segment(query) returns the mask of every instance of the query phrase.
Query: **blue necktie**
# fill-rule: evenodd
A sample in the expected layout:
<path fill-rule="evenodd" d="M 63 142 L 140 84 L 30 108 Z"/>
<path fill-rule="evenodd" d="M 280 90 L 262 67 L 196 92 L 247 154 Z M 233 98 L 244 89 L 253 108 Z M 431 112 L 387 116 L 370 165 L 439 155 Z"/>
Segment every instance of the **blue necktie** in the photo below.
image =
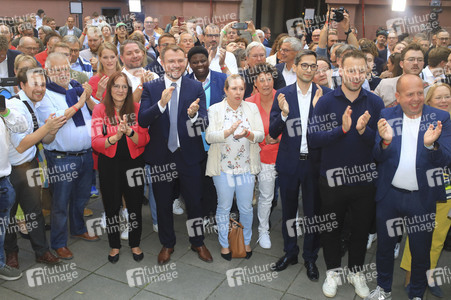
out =
<path fill-rule="evenodd" d="M 170 103 L 171 105 L 169 113 L 170 123 L 170 129 L 168 143 L 168 147 L 171 152 L 175 152 L 176 151 L 178 147 L 177 138 L 177 117 L 178 111 L 177 90 L 177 83 L 173 83 L 170 85 L 174 87 L 171 98 Z"/>

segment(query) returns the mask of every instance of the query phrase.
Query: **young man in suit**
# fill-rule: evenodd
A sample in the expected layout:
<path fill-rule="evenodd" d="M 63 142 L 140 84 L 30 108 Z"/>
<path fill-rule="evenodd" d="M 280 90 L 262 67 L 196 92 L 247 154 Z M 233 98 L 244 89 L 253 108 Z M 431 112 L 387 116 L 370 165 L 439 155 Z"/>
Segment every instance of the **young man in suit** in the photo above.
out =
<path fill-rule="evenodd" d="M 185 200 L 188 218 L 187 224 L 192 224 L 192 228 L 188 228 L 189 238 L 192 250 L 198 253 L 200 259 L 207 262 L 212 262 L 212 256 L 204 244 L 204 236 L 202 230 L 193 230 L 195 234 L 189 229 L 195 229 L 196 221 L 202 217 L 201 199 L 202 195 L 202 173 L 201 163 L 206 157 L 201 136 L 191 134 L 194 130 L 193 126 L 198 119 L 207 119 L 205 93 L 201 83 L 182 76 L 186 68 L 186 59 L 184 51 L 178 46 L 172 45 L 162 49 L 161 56 L 165 74 L 163 79 L 145 83 L 141 101 L 141 105 L 138 118 L 140 126 L 149 128 L 149 133 L 152 137 L 153 141 L 148 144 L 144 153 L 145 162 L 151 165 L 152 176 L 158 176 L 159 171 L 168 166 L 179 182 L 181 194 Z M 172 197 L 174 185 L 174 180 L 152 180 L 152 186 L 157 205 L 157 211 L 160 241 L 163 246 L 158 257 L 158 263 L 162 265 L 168 262 L 173 251 L 176 241 L 174 229 L 172 209 Z"/>
<path fill-rule="evenodd" d="M 399 105 L 383 110 L 378 125 L 378 131 L 374 148 L 374 156 L 378 164 L 378 177 L 376 199 L 377 206 L 376 211 L 378 243 L 376 258 L 377 272 L 377 288 L 365 299 L 370 300 L 376 299 L 381 300 L 392 299 L 391 291 L 394 263 L 393 251 L 399 235 L 402 235 L 402 227 L 403 223 L 408 234 L 412 257 L 409 299 L 422 299 L 427 283 L 428 274 L 430 265 L 430 251 L 435 219 L 436 201 L 440 199 L 446 199 L 443 172 L 444 167 L 451 163 L 451 126 L 450 113 L 424 105 L 423 81 L 417 75 L 407 74 L 401 76 L 396 85 L 396 98 Z"/>
<path fill-rule="evenodd" d="M 282 203 L 282 232 L 284 239 L 284 249 L 285 255 L 277 261 L 273 269 L 280 272 L 285 269 L 291 264 L 296 264 L 298 260 L 299 247 L 297 245 L 296 215 L 298 208 L 299 189 L 301 185 L 304 214 L 305 218 L 312 219 L 319 214 L 318 166 L 319 154 L 317 150 L 310 147 L 307 126 L 312 115 L 313 109 L 322 93 L 327 93 L 332 90 L 327 88 L 319 89 L 312 82 L 317 69 L 317 58 L 315 52 L 308 50 L 301 50 L 296 57 L 292 67 L 296 74 L 297 78 L 295 83 L 279 90 L 276 94 L 271 113 L 269 133 L 271 137 L 275 139 L 283 132 L 275 165 L 279 175 L 279 180 Z M 316 282 L 319 278 L 319 273 L 315 263 L 317 259 L 320 246 L 319 241 L 319 232 L 314 232 L 306 229 L 303 250 L 303 256 L 308 278 Z"/>
<path fill-rule="evenodd" d="M 77 37 L 79 39 L 82 34 L 82 30 L 74 26 L 75 22 L 75 18 L 72 16 L 70 16 L 67 18 L 66 25 L 58 29 L 60 35 L 63 37 L 67 35 L 73 35 Z"/>

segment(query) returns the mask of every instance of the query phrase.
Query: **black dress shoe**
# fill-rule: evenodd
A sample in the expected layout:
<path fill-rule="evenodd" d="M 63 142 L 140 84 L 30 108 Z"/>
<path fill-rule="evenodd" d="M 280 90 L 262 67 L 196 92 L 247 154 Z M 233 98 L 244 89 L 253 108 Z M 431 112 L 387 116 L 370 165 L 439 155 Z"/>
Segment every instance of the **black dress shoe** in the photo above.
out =
<path fill-rule="evenodd" d="M 288 257 L 285 255 L 276 262 L 274 266 L 273 266 L 270 268 L 274 271 L 281 271 L 286 269 L 290 264 L 293 265 L 298 263 L 298 259 L 297 256 L 289 257 Z"/>
<path fill-rule="evenodd" d="M 109 255 L 108 254 L 108 258 L 109 262 L 113 263 L 113 264 L 117 262 L 119 259 L 119 253 L 117 253 L 117 254 L 113 256 Z"/>
<path fill-rule="evenodd" d="M 311 261 L 305 261 L 304 265 L 306 268 L 307 276 L 311 281 L 315 281 L 315 282 L 319 280 L 319 272 L 317 267 L 315 263 Z"/>
<path fill-rule="evenodd" d="M 248 252 L 246 250 L 246 254 L 245 258 L 248 259 L 252 256 L 252 251 Z"/>
<path fill-rule="evenodd" d="M 231 261 L 232 257 L 231 252 L 230 252 L 226 254 L 221 253 L 221 257 L 228 261 Z"/>
<path fill-rule="evenodd" d="M 131 253 L 133 254 L 133 259 L 137 262 L 141 261 L 142 260 L 144 256 L 143 252 L 140 254 Z"/>

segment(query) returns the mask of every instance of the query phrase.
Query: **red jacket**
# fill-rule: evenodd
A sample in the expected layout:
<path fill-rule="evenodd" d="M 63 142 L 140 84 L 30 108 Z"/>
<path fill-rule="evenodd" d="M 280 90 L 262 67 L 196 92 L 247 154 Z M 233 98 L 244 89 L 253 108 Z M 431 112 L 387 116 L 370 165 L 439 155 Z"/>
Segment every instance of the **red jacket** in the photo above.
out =
<path fill-rule="evenodd" d="M 35 55 L 35 59 L 41 64 L 44 69 L 45 67 L 45 63 L 48 56 L 48 54 L 47 49 Z"/>
<path fill-rule="evenodd" d="M 92 121 L 91 125 L 92 133 L 91 140 L 92 138 L 92 148 L 96 151 L 105 155 L 111 158 L 115 156 L 117 148 L 117 143 L 105 149 L 105 143 L 108 137 L 112 137 L 116 134 L 118 125 L 112 126 L 108 120 L 105 110 L 105 105 L 101 103 L 95 106 L 92 116 Z M 143 128 L 138 125 L 138 115 L 140 104 L 134 102 L 136 119 L 131 127 L 138 136 L 138 144 L 135 144 L 128 136 L 126 138 L 130 154 L 133 159 L 137 157 L 143 153 L 147 144 L 150 139 L 147 128 Z M 104 124 L 106 127 L 106 135 L 103 135 L 104 131 Z"/>

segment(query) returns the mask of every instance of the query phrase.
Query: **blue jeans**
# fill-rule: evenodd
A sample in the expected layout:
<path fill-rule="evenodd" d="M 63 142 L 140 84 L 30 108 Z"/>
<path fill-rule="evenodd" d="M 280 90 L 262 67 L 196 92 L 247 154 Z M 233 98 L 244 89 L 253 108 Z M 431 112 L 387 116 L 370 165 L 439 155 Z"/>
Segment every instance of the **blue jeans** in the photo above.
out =
<path fill-rule="evenodd" d="M 5 234 L 8 227 L 8 225 L 10 210 L 13 205 L 15 201 L 15 195 L 16 197 L 15 191 L 11 183 L 8 176 L 0 180 L 0 268 L 3 268 L 5 266 L 4 243 Z"/>
<path fill-rule="evenodd" d="M 213 176 L 213 180 L 217 191 L 218 199 L 218 205 L 216 215 L 216 219 L 218 227 L 219 241 L 223 248 L 228 248 L 229 216 L 234 194 L 236 193 L 237 204 L 240 215 L 240 222 L 244 227 L 243 232 L 245 245 L 249 245 L 252 237 L 252 229 L 253 213 L 252 202 L 255 180 L 255 176 L 249 173 L 249 172 L 237 175 L 228 174 L 221 172 L 220 176 Z"/>
<path fill-rule="evenodd" d="M 90 193 L 92 184 L 93 168 L 92 150 L 80 156 L 64 155 L 58 154 L 54 152 L 45 151 L 48 164 L 49 174 L 49 183 L 53 198 L 51 210 L 51 248 L 56 249 L 67 246 L 67 220 L 69 216 L 70 230 L 70 235 L 79 235 L 87 232 L 83 216 L 83 212 L 90 198 Z"/>
<path fill-rule="evenodd" d="M 153 192 L 151 180 L 151 172 L 150 165 L 146 164 L 145 167 L 145 173 L 147 177 L 147 181 L 145 187 L 146 188 L 148 189 L 148 193 L 149 205 L 151 211 L 152 221 L 153 224 L 156 225 L 158 224 L 157 218 L 157 214 L 156 203 L 155 198 Z"/>

